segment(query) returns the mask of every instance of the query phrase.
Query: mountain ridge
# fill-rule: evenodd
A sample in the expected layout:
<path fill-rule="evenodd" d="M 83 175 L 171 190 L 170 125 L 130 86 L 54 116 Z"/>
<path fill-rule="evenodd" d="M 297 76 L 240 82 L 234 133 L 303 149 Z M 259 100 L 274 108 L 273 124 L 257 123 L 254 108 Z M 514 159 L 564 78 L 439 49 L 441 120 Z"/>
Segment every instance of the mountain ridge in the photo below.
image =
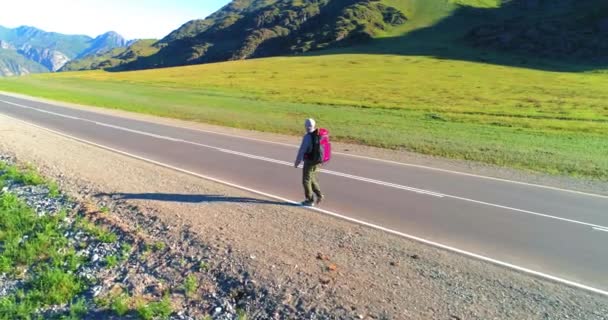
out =
<path fill-rule="evenodd" d="M 144 69 L 287 55 L 345 53 L 349 52 L 441 56 L 463 60 L 488 61 L 493 56 L 504 57 L 493 61 L 500 63 L 513 60 L 546 59 L 552 63 L 578 64 L 587 62 L 598 63 L 607 62 L 608 38 L 608 2 L 601 0 L 234 0 L 205 19 L 188 21 L 155 44 L 159 52 L 109 69 L 116 71 Z"/>
<path fill-rule="evenodd" d="M 89 55 L 104 53 L 118 47 L 125 47 L 130 43 L 116 32 L 111 31 L 94 38 L 84 35 L 69 35 L 53 32 L 48 32 L 38 28 L 29 26 L 20 26 L 16 28 L 7 28 L 0 25 L 0 47 L 4 50 L 10 50 L 26 59 L 17 59 L 15 54 L 4 53 L 0 59 L 5 59 L 2 64 L 6 70 L 1 75 L 22 75 L 34 72 L 55 72 L 59 70 L 69 61 Z"/>

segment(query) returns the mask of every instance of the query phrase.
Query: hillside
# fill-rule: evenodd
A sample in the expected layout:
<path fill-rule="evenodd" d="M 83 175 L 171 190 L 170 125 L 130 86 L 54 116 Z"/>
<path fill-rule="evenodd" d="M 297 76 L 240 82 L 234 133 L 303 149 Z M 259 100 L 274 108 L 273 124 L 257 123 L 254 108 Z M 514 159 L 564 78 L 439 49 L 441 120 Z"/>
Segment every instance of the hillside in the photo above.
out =
<path fill-rule="evenodd" d="M 390 32 L 407 22 L 408 17 L 390 1 L 349 0 L 345 1 L 329 0 L 315 1 L 309 0 L 303 1 L 281 0 L 274 1 L 260 0 L 235 0 L 206 19 L 190 21 L 161 40 L 156 45 L 160 50 L 158 54 L 127 66 L 134 69 L 141 68 L 179 65 L 242 59 L 299 53 L 339 46 L 346 46 L 367 41 L 376 36 Z"/>
<path fill-rule="evenodd" d="M 330 0 L 235 0 L 204 20 L 190 21 L 154 45 L 160 52 L 122 66 L 117 70 L 140 69 L 299 54 L 368 53 L 415 55 L 437 55 L 455 59 L 513 64 L 512 58 L 522 56 L 572 64 L 583 60 L 587 63 L 605 63 L 608 59 L 605 53 L 608 46 L 608 2 L 600 0 L 392 0 L 350 0 L 346 1 Z M 528 61 L 517 58 L 518 64 Z"/>
<path fill-rule="evenodd" d="M 64 66 L 70 60 L 92 54 L 101 54 L 118 47 L 123 47 L 127 45 L 127 41 L 121 36 L 114 32 L 109 32 L 98 37 L 94 38 L 82 35 L 66 35 L 52 32 L 48 32 L 32 27 L 24 26 L 13 29 L 5 28 L 0 26 L 0 39 L 3 50 L 12 50 L 13 54 L 4 54 L 3 57 L 12 57 L 11 60 L 1 60 L 0 63 L 13 66 L 14 71 L 23 70 L 28 70 L 31 72 L 53 72 L 58 70 Z M 17 75 L 29 73 L 30 72 L 12 72 L 7 74 L 13 74 Z M 42 68 L 33 68 L 33 64 L 44 66 Z M 14 59 L 15 55 L 19 55 L 25 59 Z"/>
<path fill-rule="evenodd" d="M 88 55 L 83 58 L 74 60 L 67 63 L 60 71 L 78 71 L 99 69 L 116 68 L 126 63 L 132 62 L 141 57 L 146 57 L 158 52 L 157 48 L 152 45 L 158 41 L 153 39 L 149 39 L 147 40 L 138 40 L 132 43 L 127 47 L 122 47 L 96 54 Z"/>

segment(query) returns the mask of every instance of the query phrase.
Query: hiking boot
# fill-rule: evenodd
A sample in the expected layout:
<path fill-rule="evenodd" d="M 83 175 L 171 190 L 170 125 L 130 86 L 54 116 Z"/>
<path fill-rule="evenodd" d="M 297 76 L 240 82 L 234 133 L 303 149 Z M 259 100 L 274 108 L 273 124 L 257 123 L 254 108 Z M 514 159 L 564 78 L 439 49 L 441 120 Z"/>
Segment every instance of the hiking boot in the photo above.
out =
<path fill-rule="evenodd" d="M 302 206 L 309 207 L 314 207 L 314 202 L 315 201 L 307 200 L 301 203 Z"/>
<path fill-rule="evenodd" d="M 324 201 L 325 197 L 324 195 L 320 195 L 322 196 L 318 196 L 316 200 L 316 205 L 318 205 L 322 203 Z"/>

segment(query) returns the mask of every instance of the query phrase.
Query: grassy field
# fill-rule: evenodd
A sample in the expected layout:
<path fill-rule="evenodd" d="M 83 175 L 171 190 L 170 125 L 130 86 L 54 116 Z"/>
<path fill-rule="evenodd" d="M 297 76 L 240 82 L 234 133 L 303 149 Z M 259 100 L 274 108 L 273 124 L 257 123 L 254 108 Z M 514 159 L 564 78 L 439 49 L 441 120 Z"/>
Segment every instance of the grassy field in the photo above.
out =
<path fill-rule="evenodd" d="M 339 140 L 389 148 L 403 149 L 443 157 L 474 160 L 492 164 L 552 173 L 608 180 L 608 74 L 597 71 L 586 73 L 562 73 L 416 56 L 364 55 L 328 55 L 330 56 L 275 58 L 123 73 L 95 72 L 49 74 L 0 80 L 0 90 L 15 92 L 64 101 L 256 130 L 299 135 L 304 117 L 317 117 L 321 125 L 330 128 L 334 137 Z"/>

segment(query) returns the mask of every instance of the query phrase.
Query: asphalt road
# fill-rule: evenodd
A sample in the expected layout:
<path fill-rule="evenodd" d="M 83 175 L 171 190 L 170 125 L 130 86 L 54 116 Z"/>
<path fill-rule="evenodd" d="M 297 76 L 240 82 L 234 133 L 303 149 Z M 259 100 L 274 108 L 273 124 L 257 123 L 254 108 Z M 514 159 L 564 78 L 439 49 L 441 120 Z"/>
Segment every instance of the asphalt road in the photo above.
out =
<path fill-rule="evenodd" d="M 605 294 L 608 290 L 608 197 L 482 177 L 428 168 L 337 154 L 320 175 L 322 188 L 327 197 L 322 207 L 325 213 L 337 214 L 409 237 L 414 237 L 470 255 L 477 255 L 497 263 L 536 272 L 540 275 Z M 296 149 L 292 146 L 208 132 L 163 125 L 0 95 L 0 113 L 36 125 L 96 144 L 194 173 L 294 201 L 302 200 L 301 171 L 292 167 Z"/>

